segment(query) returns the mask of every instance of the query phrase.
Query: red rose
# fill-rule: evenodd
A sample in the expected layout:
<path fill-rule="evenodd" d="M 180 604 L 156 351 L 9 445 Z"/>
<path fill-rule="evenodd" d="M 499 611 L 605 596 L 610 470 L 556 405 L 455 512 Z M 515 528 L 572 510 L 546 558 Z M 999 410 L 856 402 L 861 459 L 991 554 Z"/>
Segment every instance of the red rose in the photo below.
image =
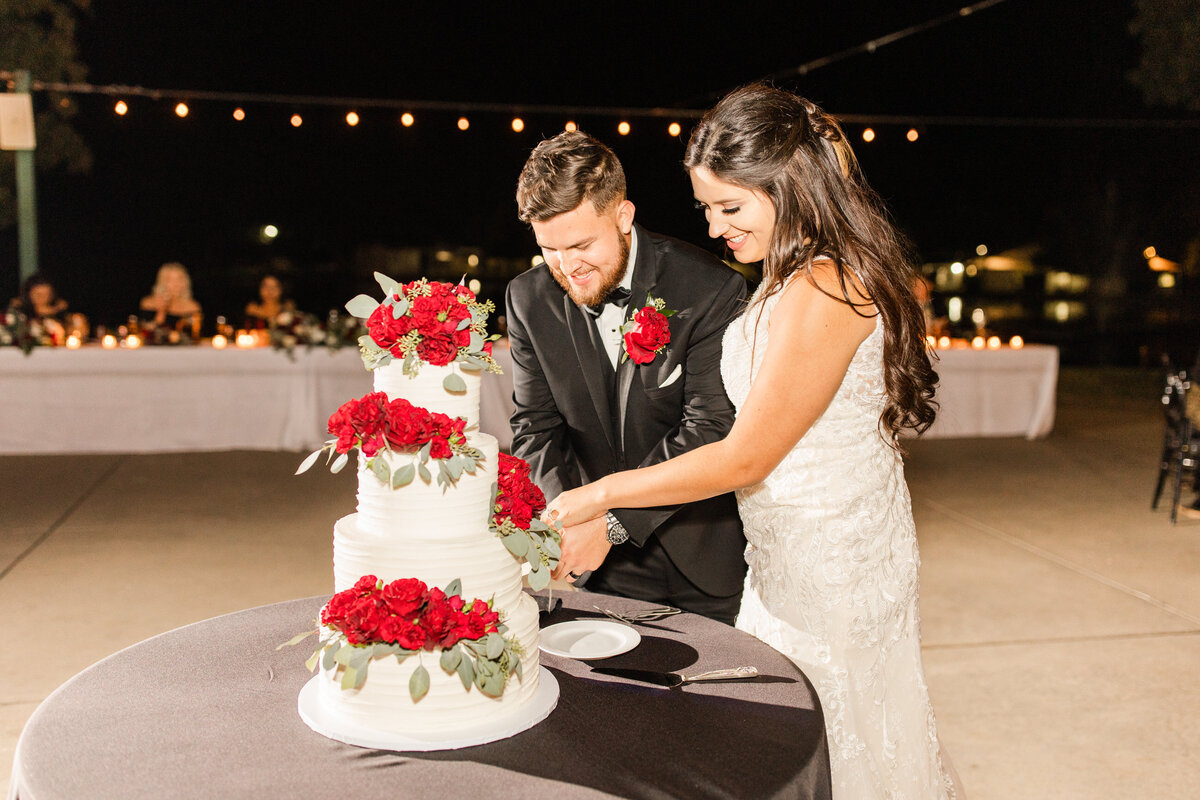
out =
<path fill-rule="evenodd" d="M 414 320 L 407 314 L 395 319 L 392 305 L 382 304 L 372 312 L 367 321 L 368 330 L 373 340 L 382 348 L 386 350 L 392 350 L 393 354 L 398 356 L 399 352 L 394 347 L 397 342 L 414 328 Z"/>
<path fill-rule="evenodd" d="M 430 440 L 434 431 L 431 418 L 428 412 L 413 405 L 403 398 L 398 398 L 388 404 L 387 413 L 389 421 L 386 437 L 392 447 L 399 450 L 412 450 Z"/>
<path fill-rule="evenodd" d="M 350 421 L 359 436 L 363 453 L 369 457 L 374 455 L 385 443 L 387 416 L 386 412 L 387 396 L 384 392 L 374 392 L 364 397 L 350 408 Z"/>
<path fill-rule="evenodd" d="M 638 364 L 650 363 L 655 357 L 659 349 L 670 342 L 670 333 L 667 319 L 652 306 L 647 306 L 637 311 L 633 319 L 637 326 L 624 336 L 626 350 L 632 360 Z"/>
<path fill-rule="evenodd" d="M 454 287 L 454 292 L 460 297 L 464 298 L 469 302 L 475 301 L 476 297 L 475 293 L 468 287 L 462 284 L 459 284 Z"/>
<path fill-rule="evenodd" d="M 379 579 L 373 575 L 366 575 L 361 577 L 355 584 L 352 590 L 358 597 L 375 591 L 378 587 Z"/>
<path fill-rule="evenodd" d="M 420 650 L 426 645 L 426 634 L 419 626 L 408 620 L 397 617 L 389 617 L 381 624 L 379 632 L 380 638 L 389 643 L 397 644 L 407 650 Z"/>
<path fill-rule="evenodd" d="M 394 581 L 383 588 L 382 597 L 390 613 L 399 617 L 409 618 L 416 614 L 426 601 L 428 590 L 424 582 L 414 578 L 408 578 Z"/>
<path fill-rule="evenodd" d="M 423 338 L 439 334 L 443 331 L 443 323 L 446 319 L 447 300 L 435 295 L 430 296 L 418 297 L 413 300 L 411 311 L 412 317 L 416 328 Z"/>
<path fill-rule="evenodd" d="M 443 366 L 449 364 L 456 358 L 458 351 L 458 345 L 455 341 L 454 335 L 439 329 L 435 334 L 425 334 L 417 348 L 418 355 L 421 360 L 435 366 Z"/>
<path fill-rule="evenodd" d="M 357 439 L 357 435 L 350 418 L 348 404 L 344 405 L 332 414 L 328 422 L 328 431 L 338 437 L 335 447 L 338 453 L 346 453 L 354 447 Z"/>
<path fill-rule="evenodd" d="M 510 519 L 521 529 L 528 529 L 532 519 L 532 507 L 519 496 L 514 494 L 497 495 L 497 505 L 499 506 L 501 515 Z"/>

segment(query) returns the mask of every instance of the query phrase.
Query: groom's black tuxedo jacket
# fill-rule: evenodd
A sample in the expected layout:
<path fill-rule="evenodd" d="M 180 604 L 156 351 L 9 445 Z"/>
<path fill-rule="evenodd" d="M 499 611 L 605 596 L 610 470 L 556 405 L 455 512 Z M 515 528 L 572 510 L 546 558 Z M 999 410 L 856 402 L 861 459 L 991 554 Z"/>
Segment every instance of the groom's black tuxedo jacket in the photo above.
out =
<path fill-rule="evenodd" d="M 651 465 L 726 436 L 735 415 L 720 378 L 721 339 L 726 326 L 742 309 L 747 287 L 742 277 L 713 256 L 685 242 L 653 234 L 635 224 L 634 235 L 638 237 L 630 305 L 625 318 L 645 304 L 648 292 L 678 313 L 669 318 L 670 343 L 650 364 L 638 365 L 628 358 L 613 370 L 591 316 L 572 301 L 543 264 L 510 281 L 507 293 L 507 316 L 514 372 L 513 454 L 530 462 L 533 478 L 549 499 L 616 471 Z M 614 509 L 633 541 L 621 547 L 640 546 L 655 535 L 677 568 L 703 592 L 724 598 L 740 591 L 745 570 L 743 532 L 732 493 L 696 503 L 640 509 Z M 677 366 L 681 376 L 670 381 Z"/>

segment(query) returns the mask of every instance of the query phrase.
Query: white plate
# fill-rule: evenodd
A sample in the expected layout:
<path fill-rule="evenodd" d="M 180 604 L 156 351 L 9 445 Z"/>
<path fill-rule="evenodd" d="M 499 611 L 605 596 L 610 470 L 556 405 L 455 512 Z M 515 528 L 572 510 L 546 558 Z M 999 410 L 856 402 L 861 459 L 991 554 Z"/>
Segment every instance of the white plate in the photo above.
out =
<path fill-rule="evenodd" d="M 630 626 L 612 620 L 582 619 L 552 625 L 540 630 L 540 649 L 552 655 L 584 660 L 606 658 L 627 652 L 639 644 L 641 637 L 637 630 Z"/>

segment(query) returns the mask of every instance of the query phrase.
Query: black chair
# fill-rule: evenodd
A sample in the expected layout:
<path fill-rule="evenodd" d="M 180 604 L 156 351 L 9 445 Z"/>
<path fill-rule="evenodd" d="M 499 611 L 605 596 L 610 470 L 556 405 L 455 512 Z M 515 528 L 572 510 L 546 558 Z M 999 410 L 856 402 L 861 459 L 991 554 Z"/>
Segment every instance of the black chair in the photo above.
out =
<path fill-rule="evenodd" d="M 1166 481 L 1170 477 L 1172 486 L 1172 497 L 1170 520 L 1172 524 L 1176 523 L 1182 485 L 1185 473 L 1193 474 L 1193 488 L 1200 488 L 1200 476 L 1197 472 L 1197 457 L 1200 452 L 1200 431 L 1196 430 L 1186 413 L 1186 395 L 1190 384 L 1185 372 L 1168 369 L 1161 401 L 1164 407 L 1165 423 L 1163 446 L 1159 473 L 1151 508 L 1156 509 Z"/>

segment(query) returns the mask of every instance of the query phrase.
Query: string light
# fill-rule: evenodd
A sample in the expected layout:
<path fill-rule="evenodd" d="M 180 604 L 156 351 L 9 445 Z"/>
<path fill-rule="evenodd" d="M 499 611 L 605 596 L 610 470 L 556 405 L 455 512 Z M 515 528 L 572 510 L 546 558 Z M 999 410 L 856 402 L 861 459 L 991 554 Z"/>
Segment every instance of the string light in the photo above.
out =
<path fill-rule="evenodd" d="M 413 114 L 406 112 L 401 115 L 400 120 L 401 124 L 405 127 L 410 127 L 414 124 L 415 120 Z"/>
<path fill-rule="evenodd" d="M 233 118 L 237 121 L 243 121 L 246 117 L 244 110 L 240 107 L 235 108 L 232 114 Z"/>
<path fill-rule="evenodd" d="M 564 125 L 564 131 L 573 132 L 579 129 L 577 125 L 574 121 L 569 121 Z"/>
<path fill-rule="evenodd" d="M 468 119 L 464 116 L 459 118 L 457 122 L 457 126 L 459 130 L 464 131 L 468 130 L 470 124 Z"/>
<path fill-rule="evenodd" d="M 115 104 L 114 109 L 115 113 L 123 117 L 128 111 L 128 106 L 125 101 L 120 100 Z"/>
<path fill-rule="evenodd" d="M 619 134 L 623 136 L 629 134 L 631 129 L 630 124 L 626 121 L 621 121 L 618 126 L 618 130 Z"/>
<path fill-rule="evenodd" d="M 868 127 L 863 130 L 862 137 L 864 141 L 870 143 L 875 139 L 875 133 L 873 129 Z"/>
<path fill-rule="evenodd" d="M 175 106 L 175 114 L 181 118 L 184 118 L 189 114 L 189 108 L 185 103 L 181 102 Z"/>
<path fill-rule="evenodd" d="M 524 121 L 519 117 L 515 117 L 512 121 L 511 125 L 514 132 L 522 132 L 525 126 Z"/>
<path fill-rule="evenodd" d="M 907 133 L 906 137 L 909 142 L 915 142 L 919 137 L 918 131 L 914 128 L 910 128 Z"/>
<path fill-rule="evenodd" d="M 303 120 L 300 114 L 297 113 L 292 115 L 290 119 L 290 124 L 294 127 L 298 128 L 303 124 Z"/>
<path fill-rule="evenodd" d="M 668 134 L 673 137 L 677 137 L 681 134 L 682 129 L 680 124 L 676 122 L 672 122 L 668 127 Z"/>
<path fill-rule="evenodd" d="M 357 126 L 360 120 L 359 115 L 355 111 L 351 111 L 347 113 L 345 118 L 348 125 L 352 127 Z"/>

